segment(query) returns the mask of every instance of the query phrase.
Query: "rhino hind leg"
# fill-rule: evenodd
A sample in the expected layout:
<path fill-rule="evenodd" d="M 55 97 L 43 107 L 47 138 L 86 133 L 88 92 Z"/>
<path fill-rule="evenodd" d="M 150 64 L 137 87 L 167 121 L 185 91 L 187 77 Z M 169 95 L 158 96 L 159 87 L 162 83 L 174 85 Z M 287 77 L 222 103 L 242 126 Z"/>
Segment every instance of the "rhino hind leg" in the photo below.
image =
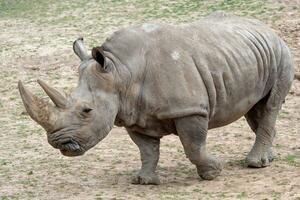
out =
<path fill-rule="evenodd" d="M 254 106 L 245 116 L 247 121 L 249 125 L 256 135 L 255 143 L 246 158 L 246 163 L 248 167 L 264 167 L 268 166 L 273 159 L 272 146 L 273 140 L 276 134 L 275 125 L 276 118 L 279 110 L 280 109 L 276 109 L 270 112 L 266 111 L 266 103 L 264 98 L 263 100 Z"/>
<path fill-rule="evenodd" d="M 246 158 L 246 162 L 249 167 L 264 167 L 268 166 L 273 159 L 272 144 L 274 138 L 276 134 L 275 125 L 277 117 L 282 105 L 289 90 L 293 79 L 293 67 L 289 59 L 286 59 L 286 63 L 284 59 L 281 64 L 283 64 L 281 73 L 278 78 L 275 84 L 267 96 L 265 97 L 256 104 L 250 110 L 245 116 L 247 121 L 249 125 L 256 135 L 255 143 Z"/>
<path fill-rule="evenodd" d="M 184 149 L 186 155 L 192 163 L 196 165 L 197 171 L 201 178 L 207 180 L 211 180 L 220 175 L 222 169 L 222 165 L 217 159 L 210 155 L 206 151 L 206 139 L 208 123 L 207 119 L 200 116 L 189 116 L 182 118 L 176 119 L 175 122 L 177 133 L 180 139 Z"/>
<path fill-rule="evenodd" d="M 133 141 L 138 147 L 140 151 L 142 166 L 139 172 L 133 176 L 132 180 L 131 181 L 132 184 L 151 185 L 159 185 L 160 181 L 155 171 L 159 158 L 159 149 L 160 139 L 147 136 L 136 132 L 131 131 L 127 130 L 130 136 Z"/>

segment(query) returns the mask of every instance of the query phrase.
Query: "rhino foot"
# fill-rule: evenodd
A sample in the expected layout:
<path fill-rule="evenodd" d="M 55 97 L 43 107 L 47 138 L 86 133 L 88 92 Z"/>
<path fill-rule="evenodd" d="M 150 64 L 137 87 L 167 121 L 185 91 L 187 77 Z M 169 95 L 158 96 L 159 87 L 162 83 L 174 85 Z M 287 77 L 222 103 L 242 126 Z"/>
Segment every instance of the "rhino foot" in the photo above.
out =
<path fill-rule="evenodd" d="M 150 185 L 159 185 L 160 183 L 160 181 L 158 177 L 155 173 L 150 173 L 152 174 L 140 172 L 138 174 L 134 175 L 131 181 L 132 184 Z"/>
<path fill-rule="evenodd" d="M 270 165 L 270 162 L 272 162 L 274 158 L 273 153 L 271 149 L 269 149 L 269 151 L 262 153 L 257 153 L 255 154 L 251 152 L 249 154 L 246 158 L 246 163 L 248 167 L 259 168 L 266 167 Z"/>
<path fill-rule="evenodd" d="M 211 180 L 220 175 L 222 170 L 222 166 L 221 163 L 214 158 L 211 157 L 205 164 L 202 164 L 197 166 L 197 171 L 200 177 L 205 180 Z"/>

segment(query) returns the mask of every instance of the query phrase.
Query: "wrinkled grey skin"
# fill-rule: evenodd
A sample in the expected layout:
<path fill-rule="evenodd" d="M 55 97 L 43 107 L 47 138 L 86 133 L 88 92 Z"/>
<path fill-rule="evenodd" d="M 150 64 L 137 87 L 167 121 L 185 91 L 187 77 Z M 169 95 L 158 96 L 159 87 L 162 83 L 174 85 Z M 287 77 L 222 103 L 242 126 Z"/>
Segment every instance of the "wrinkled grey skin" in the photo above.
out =
<path fill-rule="evenodd" d="M 199 176 L 208 180 L 212 179 L 219 175 L 222 169 L 220 162 L 206 151 L 206 137 L 208 129 L 224 126 L 244 116 L 256 136 L 255 144 L 245 160 L 249 167 L 264 167 L 269 165 L 273 158 L 271 147 L 275 134 L 275 124 L 276 118 L 293 80 L 293 69 L 290 52 L 285 43 L 271 30 L 263 24 L 255 20 L 249 20 L 218 12 L 193 23 L 176 26 L 164 24 L 151 23 L 130 27 L 117 31 L 102 44 L 101 48 L 93 48 L 92 57 L 75 50 L 81 59 L 79 84 L 68 101 L 68 109 L 63 110 L 58 127 L 69 127 L 69 131 L 65 132 L 57 131 L 48 132 L 49 143 L 58 149 L 64 140 L 58 137 L 74 137 L 75 142 L 83 149 L 78 153 L 72 153 L 71 147 L 66 155 L 80 155 L 104 138 L 109 132 L 114 124 L 125 127 L 133 141 L 137 144 L 141 154 L 142 166 L 138 174 L 134 176 L 132 182 L 136 184 L 159 184 L 159 179 L 156 174 L 155 170 L 159 157 L 159 148 L 160 138 L 169 134 L 175 134 L 179 136 L 187 156 L 192 163 L 196 165 Z M 84 122 L 88 118 L 69 116 L 71 112 L 82 112 L 83 102 L 90 110 L 88 120 Z"/>

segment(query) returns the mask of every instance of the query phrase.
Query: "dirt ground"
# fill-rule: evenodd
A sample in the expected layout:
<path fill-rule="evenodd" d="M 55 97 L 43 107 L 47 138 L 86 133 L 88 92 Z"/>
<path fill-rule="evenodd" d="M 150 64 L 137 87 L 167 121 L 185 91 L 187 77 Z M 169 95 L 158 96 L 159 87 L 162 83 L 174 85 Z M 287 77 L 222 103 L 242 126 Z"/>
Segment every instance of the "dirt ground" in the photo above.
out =
<path fill-rule="evenodd" d="M 72 43 L 78 36 L 83 36 L 89 48 L 100 44 L 114 31 L 125 26 L 151 20 L 161 20 L 171 23 L 178 23 L 194 20 L 215 10 L 221 10 L 257 18 L 269 24 L 289 45 L 294 56 L 295 72 L 300 73 L 300 1 L 296 0 L 249 1 L 237 0 L 206 0 L 202 1 L 184 0 L 173 1 L 169 0 L 147 1 L 135 0 L 108 0 L 98 1 L 78 0 L 58 1 L 0 0 L 0 150 L 0 200 L 17 199 L 136 199 L 269 199 L 300 200 L 300 81 L 295 80 L 277 121 L 277 135 L 273 145 L 277 157 L 270 167 L 259 169 L 252 169 L 244 167 L 244 160 L 254 141 L 254 135 L 243 118 L 227 126 L 209 131 L 208 142 L 208 150 L 221 159 L 225 165 L 221 176 L 211 181 L 200 180 L 194 167 L 185 156 L 179 140 L 176 136 L 171 135 L 163 138 L 161 144 L 161 155 L 157 171 L 163 184 L 156 186 L 142 186 L 130 184 L 130 177 L 140 166 L 139 152 L 123 128 L 114 128 L 106 138 L 82 157 L 70 158 L 63 156 L 48 144 L 44 130 L 31 120 L 24 110 L 17 89 L 17 81 L 22 80 L 32 91 L 41 96 L 45 96 L 36 83 L 37 78 L 68 92 L 75 86 L 78 79 L 77 72 L 79 61 L 72 51 Z"/>

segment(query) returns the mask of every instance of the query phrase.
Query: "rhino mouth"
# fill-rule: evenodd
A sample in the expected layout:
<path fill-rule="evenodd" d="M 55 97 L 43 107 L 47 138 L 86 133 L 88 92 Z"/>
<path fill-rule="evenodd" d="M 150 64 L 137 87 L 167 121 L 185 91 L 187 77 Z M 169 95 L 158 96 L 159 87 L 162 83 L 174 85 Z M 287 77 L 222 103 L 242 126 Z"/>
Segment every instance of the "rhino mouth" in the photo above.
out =
<path fill-rule="evenodd" d="M 80 156 L 84 154 L 86 152 L 82 151 L 74 151 L 64 150 L 60 149 L 60 152 L 65 156 L 71 157 Z"/>
<path fill-rule="evenodd" d="M 59 149 L 62 154 L 66 156 L 79 156 L 84 154 L 86 150 L 85 149 L 74 137 L 75 137 L 74 134 L 70 134 L 69 131 L 71 130 L 67 128 L 63 128 L 54 131 L 50 134 L 48 134 L 48 141 L 54 148 Z"/>
<path fill-rule="evenodd" d="M 79 156 L 84 154 L 85 152 L 85 151 L 75 140 L 71 139 L 70 141 L 62 143 L 59 148 L 61 153 L 66 156 Z"/>

